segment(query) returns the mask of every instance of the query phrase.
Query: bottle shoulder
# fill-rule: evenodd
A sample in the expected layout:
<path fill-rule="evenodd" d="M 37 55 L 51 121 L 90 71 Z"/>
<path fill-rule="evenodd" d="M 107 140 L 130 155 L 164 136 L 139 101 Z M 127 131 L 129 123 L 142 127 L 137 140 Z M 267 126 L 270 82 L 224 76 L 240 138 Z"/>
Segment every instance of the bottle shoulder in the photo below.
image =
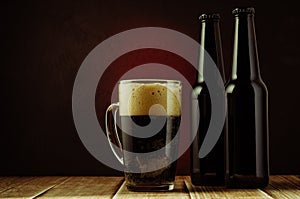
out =
<path fill-rule="evenodd" d="M 260 79 L 256 79 L 254 80 L 243 81 L 237 80 L 229 80 L 225 85 L 225 89 L 226 93 L 241 92 L 252 90 L 252 91 L 263 92 L 268 93 L 267 87 L 265 83 Z"/>
<path fill-rule="evenodd" d="M 204 94 L 209 94 L 208 88 L 205 82 L 199 82 L 201 83 L 196 83 L 193 85 L 192 94 L 193 95 L 198 96 Z"/>

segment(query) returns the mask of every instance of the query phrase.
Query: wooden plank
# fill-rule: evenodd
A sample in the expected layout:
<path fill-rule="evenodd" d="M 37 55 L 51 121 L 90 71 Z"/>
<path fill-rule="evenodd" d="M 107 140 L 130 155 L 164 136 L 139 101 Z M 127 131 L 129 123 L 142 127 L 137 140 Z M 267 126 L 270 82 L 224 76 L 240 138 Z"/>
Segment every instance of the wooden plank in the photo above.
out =
<path fill-rule="evenodd" d="M 283 199 L 287 198 L 294 199 L 300 199 L 300 181 L 299 177 L 291 175 L 287 175 L 283 176 L 271 176 L 270 179 L 270 184 L 264 191 L 270 195 L 274 198 Z"/>
<path fill-rule="evenodd" d="M 13 179 L 11 179 L 12 183 L 9 186 L 11 187 L 0 193 L 0 198 L 33 198 L 50 189 L 57 184 L 61 183 L 62 182 L 67 178 L 65 177 L 36 177 L 32 178 L 24 177 L 18 177 L 16 181 Z M 7 179 L 3 179 L 4 185 L 7 180 Z"/>
<path fill-rule="evenodd" d="M 118 189 L 124 180 L 123 177 L 104 177 L 106 176 L 99 177 L 95 177 L 91 176 L 87 177 L 82 177 L 78 176 L 76 177 L 69 177 L 67 180 L 51 189 L 37 198 L 94 198 L 111 198 Z"/>
<path fill-rule="evenodd" d="M 213 198 L 245 198 L 249 199 L 260 198 L 283 198 L 300 199 L 300 176 L 287 175 L 283 176 L 270 176 L 270 185 L 266 188 L 262 190 L 258 189 L 227 189 L 223 187 L 203 186 L 193 186 L 188 176 L 176 176 L 175 189 L 169 192 L 134 192 L 128 191 L 125 185 L 123 177 L 41 177 L 0 177 L 0 198 L 111 198 L 114 196 L 115 199 L 132 198 L 197 198 L 204 198 L 208 199 Z"/>
<path fill-rule="evenodd" d="M 126 188 L 125 181 L 122 185 L 118 191 L 114 196 L 113 199 L 128 199 L 132 198 L 145 199 L 153 199 L 164 198 L 168 199 L 181 198 L 190 198 L 188 193 L 187 192 L 184 182 L 185 177 L 181 176 L 177 176 L 175 182 L 174 190 L 173 191 L 159 192 L 134 192 L 130 191 Z"/>
<path fill-rule="evenodd" d="M 12 188 L 18 186 L 27 182 L 31 180 L 34 177 L 17 177 L 13 176 L 11 177 L 0 177 L 0 193 Z"/>
<path fill-rule="evenodd" d="M 214 198 L 221 199 L 233 198 L 252 199 L 260 198 L 265 199 L 271 199 L 272 197 L 266 193 L 259 189 L 227 189 L 224 187 L 220 186 L 194 186 L 191 182 L 190 177 L 186 177 L 185 182 L 186 186 L 189 191 L 190 197 L 193 199 L 198 199 L 202 198 L 209 199 L 216 199 Z"/>

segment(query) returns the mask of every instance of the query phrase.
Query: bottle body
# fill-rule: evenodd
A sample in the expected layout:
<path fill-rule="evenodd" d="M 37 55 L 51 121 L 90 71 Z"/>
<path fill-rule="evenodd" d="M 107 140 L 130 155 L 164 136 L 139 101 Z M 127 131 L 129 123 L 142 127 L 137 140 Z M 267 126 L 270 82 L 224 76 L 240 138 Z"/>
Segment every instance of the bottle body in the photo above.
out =
<path fill-rule="evenodd" d="M 226 186 L 234 188 L 259 188 L 267 186 L 269 173 L 268 167 L 268 95 L 266 87 L 262 81 L 253 82 L 229 82 L 226 88 L 227 102 L 227 112 L 228 110 L 226 125 L 227 132 L 226 135 L 226 144 L 227 148 L 226 153 Z"/>
<path fill-rule="evenodd" d="M 191 145 L 190 152 L 191 178 L 193 185 L 223 185 L 225 176 L 225 166 L 224 162 L 225 156 L 224 150 L 225 146 L 225 135 L 223 131 L 216 144 L 209 154 L 200 159 L 199 156 L 199 151 L 202 144 L 207 133 L 211 118 L 211 100 L 208 88 L 205 82 L 205 77 L 204 73 L 205 67 L 212 67 L 204 65 L 205 61 L 207 55 L 200 53 L 199 66 L 197 80 L 193 86 L 193 90 L 191 96 L 191 109 L 192 115 L 191 119 L 192 127 L 198 126 L 198 129 L 191 129 L 197 133 Z M 201 15 L 200 20 L 202 20 L 202 25 L 200 43 L 202 46 L 215 62 L 224 81 L 223 59 L 221 49 L 221 43 L 219 27 L 219 14 L 210 14 L 208 15 Z M 199 106 L 199 117 L 196 117 L 196 110 L 197 112 Z M 221 82 L 220 86 L 223 86 L 223 82 Z"/>
<path fill-rule="evenodd" d="M 268 91 L 260 76 L 256 43 L 256 37 L 254 27 L 254 8 L 234 10 L 235 18 L 235 36 L 233 58 L 232 74 L 230 79 L 226 86 L 227 107 L 226 128 L 226 186 L 232 188 L 261 188 L 267 186 L 269 178 L 268 143 Z"/>

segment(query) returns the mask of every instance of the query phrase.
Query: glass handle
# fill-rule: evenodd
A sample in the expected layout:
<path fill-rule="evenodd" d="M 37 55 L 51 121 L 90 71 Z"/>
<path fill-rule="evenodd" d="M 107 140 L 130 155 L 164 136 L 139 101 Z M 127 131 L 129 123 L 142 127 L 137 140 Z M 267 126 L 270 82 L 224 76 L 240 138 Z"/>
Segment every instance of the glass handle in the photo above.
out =
<path fill-rule="evenodd" d="M 113 153 L 118 160 L 123 166 L 124 164 L 123 157 L 117 153 L 116 148 L 112 141 L 111 137 L 114 137 L 116 140 L 120 150 L 122 151 L 122 146 L 118 133 L 117 128 L 117 124 L 116 120 L 117 114 L 119 107 L 119 103 L 112 103 L 107 109 L 105 115 L 105 122 L 107 139 L 111 149 Z M 111 131 L 109 123 L 110 125 L 111 118 L 113 118 L 113 127 L 114 127 Z M 111 117 L 112 115 L 113 117 Z"/>

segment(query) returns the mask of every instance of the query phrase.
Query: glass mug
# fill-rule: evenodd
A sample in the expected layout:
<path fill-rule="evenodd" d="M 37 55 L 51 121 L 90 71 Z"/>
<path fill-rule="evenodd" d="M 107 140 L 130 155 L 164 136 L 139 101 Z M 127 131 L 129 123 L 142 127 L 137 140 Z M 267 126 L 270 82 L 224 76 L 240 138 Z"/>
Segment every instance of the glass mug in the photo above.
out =
<path fill-rule="evenodd" d="M 136 79 L 134 80 L 123 80 L 119 82 L 119 102 L 112 104 L 107 108 L 105 119 L 107 138 L 113 153 L 124 166 L 124 170 L 126 185 L 129 190 L 136 191 L 158 191 L 173 190 L 176 170 L 176 163 L 178 152 L 179 129 L 181 118 L 181 92 L 182 86 L 180 81 L 174 80 Z M 112 144 L 112 138 L 117 142 L 118 147 Z M 117 127 L 117 118 L 119 118 L 120 128 Z"/>

